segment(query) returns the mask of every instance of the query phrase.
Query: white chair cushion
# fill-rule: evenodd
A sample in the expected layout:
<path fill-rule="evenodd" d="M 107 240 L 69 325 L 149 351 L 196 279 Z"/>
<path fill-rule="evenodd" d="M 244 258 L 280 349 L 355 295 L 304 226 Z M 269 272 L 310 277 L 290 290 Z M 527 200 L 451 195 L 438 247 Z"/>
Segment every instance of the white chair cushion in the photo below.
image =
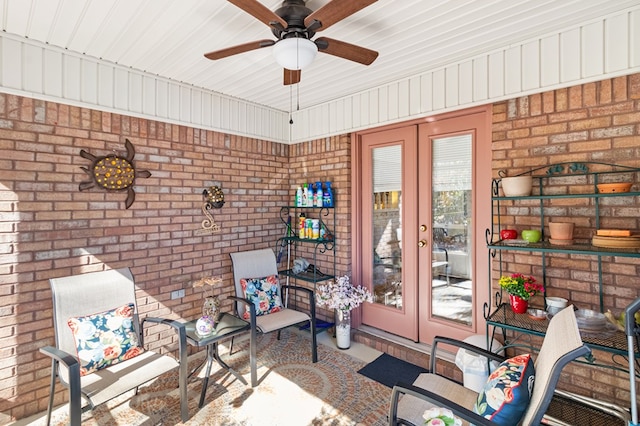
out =
<path fill-rule="evenodd" d="M 84 392 L 91 398 L 94 405 L 96 406 L 113 398 L 127 391 L 143 384 L 155 378 L 159 375 L 177 368 L 179 364 L 175 359 L 169 356 L 158 354 L 152 351 L 147 351 L 131 359 L 112 365 L 108 368 L 100 370 L 88 375 L 81 377 L 81 386 Z"/>
<path fill-rule="evenodd" d="M 276 312 L 266 315 L 256 317 L 256 323 L 259 330 L 263 333 L 268 333 L 289 326 L 310 320 L 310 316 L 305 313 L 290 309 L 283 309 L 282 311 Z"/>

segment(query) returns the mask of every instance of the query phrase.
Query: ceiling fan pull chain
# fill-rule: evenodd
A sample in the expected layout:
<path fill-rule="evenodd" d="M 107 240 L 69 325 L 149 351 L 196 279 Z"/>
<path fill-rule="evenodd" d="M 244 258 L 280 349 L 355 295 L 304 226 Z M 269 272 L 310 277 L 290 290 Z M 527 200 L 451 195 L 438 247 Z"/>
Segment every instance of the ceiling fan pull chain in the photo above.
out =
<path fill-rule="evenodd" d="M 290 95 L 290 117 L 289 124 L 292 125 L 293 123 L 292 113 L 293 109 L 292 105 L 293 99 L 292 101 L 293 96 L 292 89 L 293 89 L 291 85 L 289 85 Z"/>

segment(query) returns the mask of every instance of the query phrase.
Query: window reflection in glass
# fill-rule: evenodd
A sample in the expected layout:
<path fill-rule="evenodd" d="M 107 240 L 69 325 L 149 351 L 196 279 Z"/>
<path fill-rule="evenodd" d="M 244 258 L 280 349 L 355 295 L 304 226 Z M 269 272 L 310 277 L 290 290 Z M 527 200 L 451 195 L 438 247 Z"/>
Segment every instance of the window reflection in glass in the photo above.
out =
<path fill-rule="evenodd" d="M 373 285 L 375 302 L 400 309 L 402 305 L 402 252 L 401 248 L 402 234 L 401 217 L 402 195 L 401 191 L 402 181 L 401 146 L 390 146 L 373 149 L 373 182 L 372 207 L 373 227 L 372 231 L 373 239 Z"/>
<path fill-rule="evenodd" d="M 472 164 L 471 160 L 472 146 L 471 134 L 452 137 L 433 139 L 432 190 L 432 288 L 431 303 L 432 315 L 465 324 L 472 324 L 472 261 L 471 245 L 472 225 L 471 221 L 472 207 Z"/>

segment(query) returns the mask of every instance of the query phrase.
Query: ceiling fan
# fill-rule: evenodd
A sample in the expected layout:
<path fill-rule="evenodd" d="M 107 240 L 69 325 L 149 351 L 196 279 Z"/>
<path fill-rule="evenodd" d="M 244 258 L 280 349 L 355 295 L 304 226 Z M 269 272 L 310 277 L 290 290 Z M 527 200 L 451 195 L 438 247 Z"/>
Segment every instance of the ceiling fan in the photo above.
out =
<path fill-rule="evenodd" d="M 324 30 L 343 19 L 368 6 L 378 0 L 332 0 L 314 12 L 305 6 L 305 0 L 284 0 L 281 6 L 274 12 L 269 9 L 257 0 L 227 0 L 231 3 L 243 10 L 270 27 L 277 40 L 263 39 L 206 53 L 205 57 L 212 60 L 217 60 L 237 54 L 270 46 L 274 46 L 274 55 L 276 59 L 284 68 L 284 86 L 299 83 L 301 76 L 301 68 L 312 61 L 318 51 L 369 66 L 378 57 L 378 52 L 338 40 L 322 37 L 312 40 L 316 32 Z"/>

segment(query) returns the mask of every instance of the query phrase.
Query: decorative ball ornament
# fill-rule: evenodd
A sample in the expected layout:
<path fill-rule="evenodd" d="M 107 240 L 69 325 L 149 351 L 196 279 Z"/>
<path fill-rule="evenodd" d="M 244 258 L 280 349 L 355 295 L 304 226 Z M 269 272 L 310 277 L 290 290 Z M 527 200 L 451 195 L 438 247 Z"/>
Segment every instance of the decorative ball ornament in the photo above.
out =
<path fill-rule="evenodd" d="M 214 331 L 215 325 L 214 321 L 210 316 L 205 315 L 198 319 L 196 323 L 196 332 L 198 335 L 205 336 L 210 335 Z"/>

